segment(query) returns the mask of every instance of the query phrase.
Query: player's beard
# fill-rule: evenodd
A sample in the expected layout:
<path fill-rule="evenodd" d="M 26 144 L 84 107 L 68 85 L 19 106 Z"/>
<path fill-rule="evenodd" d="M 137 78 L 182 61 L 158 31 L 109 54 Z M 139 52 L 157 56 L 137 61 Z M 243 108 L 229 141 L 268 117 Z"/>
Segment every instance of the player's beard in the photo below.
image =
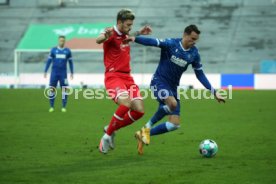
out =
<path fill-rule="evenodd" d="M 123 32 L 124 34 L 129 35 L 129 34 L 131 30 L 132 29 L 125 29 L 127 30 Z M 123 30 L 124 30 L 124 29 L 123 28 Z"/>
<path fill-rule="evenodd" d="M 128 31 L 124 31 L 124 34 L 129 35 L 130 31 L 130 28 Z"/>

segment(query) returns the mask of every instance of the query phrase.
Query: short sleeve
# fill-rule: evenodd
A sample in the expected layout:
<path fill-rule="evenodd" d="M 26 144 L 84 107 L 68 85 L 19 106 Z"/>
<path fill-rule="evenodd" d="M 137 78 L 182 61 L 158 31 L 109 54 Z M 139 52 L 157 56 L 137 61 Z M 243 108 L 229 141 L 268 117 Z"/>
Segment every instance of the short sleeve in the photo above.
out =
<path fill-rule="evenodd" d="M 54 59 L 55 55 L 54 54 L 54 49 L 53 47 L 50 51 L 48 58 L 49 59 Z"/>
<path fill-rule="evenodd" d="M 157 46 L 161 48 L 168 48 L 169 47 L 171 43 L 171 39 L 169 38 L 165 39 L 156 39 L 157 41 Z"/>
<path fill-rule="evenodd" d="M 201 70 L 202 69 L 201 58 L 199 53 L 198 50 L 196 50 L 194 58 L 194 61 L 192 62 L 192 66 L 194 70 Z"/>
<path fill-rule="evenodd" d="M 112 41 L 114 39 L 115 35 L 114 30 L 113 33 L 108 39 L 104 41 L 104 43 L 108 43 Z M 105 32 L 100 33 L 103 34 L 105 34 Z"/>

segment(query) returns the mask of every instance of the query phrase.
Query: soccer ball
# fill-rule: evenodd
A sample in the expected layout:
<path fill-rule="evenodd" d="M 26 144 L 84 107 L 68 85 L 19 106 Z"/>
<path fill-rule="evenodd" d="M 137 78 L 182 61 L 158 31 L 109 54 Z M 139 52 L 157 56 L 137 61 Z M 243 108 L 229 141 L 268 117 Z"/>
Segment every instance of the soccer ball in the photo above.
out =
<path fill-rule="evenodd" d="M 199 147 L 199 151 L 202 156 L 208 158 L 214 157 L 216 154 L 218 150 L 218 146 L 217 146 L 216 142 L 210 139 L 205 139 L 207 140 L 203 140 L 200 144 Z"/>

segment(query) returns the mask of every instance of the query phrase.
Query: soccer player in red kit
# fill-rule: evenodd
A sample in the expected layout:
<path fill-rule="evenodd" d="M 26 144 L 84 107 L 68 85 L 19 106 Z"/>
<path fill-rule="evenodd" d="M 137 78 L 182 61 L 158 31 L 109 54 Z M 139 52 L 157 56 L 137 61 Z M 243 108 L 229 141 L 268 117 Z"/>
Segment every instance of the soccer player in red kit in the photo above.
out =
<path fill-rule="evenodd" d="M 109 149 L 114 149 L 114 141 L 115 131 L 123 127 L 127 126 L 141 118 L 144 114 L 144 107 L 142 99 L 140 95 L 139 87 L 135 83 L 132 76 L 130 74 L 131 69 L 130 66 L 130 48 L 129 44 L 122 42 L 129 36 L 135 17 L 134 13 L 128 9 L 123 9 L 118 12 L 117 17 L 117 23 L 114 27 L 110 27 L 106 28 L 104 32 L 99 35 L 96 41 L 99 44 L 103 43 L 104 54 L 105 76 L 105 86 L 108 93 L 114 101 L 118 106 L 110 121 L 109 125 L 105 127 L 105 133 L 101 139 L 99 146 L 99 151 L 102 153 L 107 153 Z M 148 26 L 144 26 L 138 31 L 130 35 L 146 35 L 151 33 L 151 28 Z M 147 135 L 146 131 L 144 134 Z"/>

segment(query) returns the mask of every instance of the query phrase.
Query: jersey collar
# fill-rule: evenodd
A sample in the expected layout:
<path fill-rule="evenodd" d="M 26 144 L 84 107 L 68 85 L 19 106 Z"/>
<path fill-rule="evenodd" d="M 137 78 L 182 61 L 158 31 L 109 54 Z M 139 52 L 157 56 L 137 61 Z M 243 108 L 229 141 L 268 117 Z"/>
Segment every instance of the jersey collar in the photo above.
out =
<path fill-rule="evenodd" d="M 60 50 L 64 50 L 65 48 L 66 47 L 61 48 L 58 46 L 56 47 Z"/>
<path fill-rule="evenodd" d="M 190 49 L 185 49 L 183 46 L 181 41 L 179 41 L 179 43 L 181 47 L 183 50 L 184 51 L 189 51 L 191 49 L 189 48 Z"/>
<path fill-rule="evenodd" d="M 116 25 L 114 25 L 114 29 L 118 35 L 122 35 L 122 34 L 118 29 Z"/>

